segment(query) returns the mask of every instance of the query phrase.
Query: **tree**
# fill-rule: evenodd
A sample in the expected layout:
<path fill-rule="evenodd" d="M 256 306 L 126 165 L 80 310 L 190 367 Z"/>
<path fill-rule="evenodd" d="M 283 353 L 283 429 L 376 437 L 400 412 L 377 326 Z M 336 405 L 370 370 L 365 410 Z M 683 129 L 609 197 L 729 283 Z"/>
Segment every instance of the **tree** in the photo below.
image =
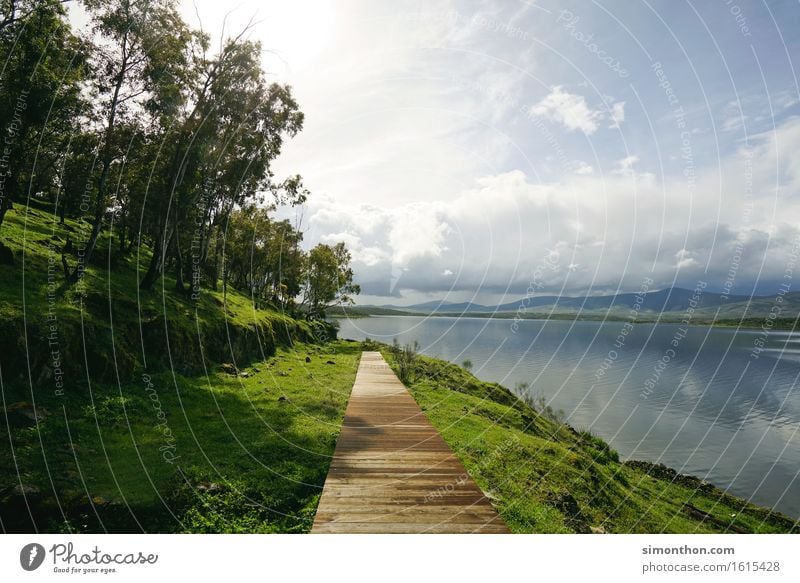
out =
<path fill-rule="evenodd" d="M 55 0 L 5 1 L 0 6 L 0 129 L 3 147 L 0 151 L 0 227 L 6 214 L 20 198 L 27 182 L 31 194 L 54 186 L 67 142 L 87 104 L 80 94 L 80 88 L 87 75 L 86 55 L 80 41 L 71 31 L 62 2 Z"/>
<path fill-rule="evenodd" d="M 184 291 L 184 273 L 188 258 L 194 262 L 192 243 L 199 231 L 201 263 L 206 266 L 210 241 L 227 225 L 229 216 L 237 208 L 251 204 L 261 192 L 277 197 L 279 193 L 288 194 L 296 202 L 301 202 L 306 194 L 296 176 L 281 183 L 274 183 L 270 163 L 279 155 L 284 138 L 295 135 L 302 127 L 303 117 L 289 87 L 267 82 L 261 66 L 261 47 L 259 43 L 242 40 L 240 36 L 226 42 L 215 58 L 200 57 L 197 62 L 199 83 L 190 100 L 192 104 L 169 142 L 175 144 L 170 165 L 166 170 L 169 191 L 155 203 L 159 206 L 153 235 L 154 251 L 149 267 L 140 284 L 141 289 L 149 289 L 161 274 L 166 263 L 171 260 L 175 268 L 176 288 Z M 217 278 L 215 272 L 211 278 L 213 287 Z M 216 268 L 218 256 L 211 263 Z"/>
<path fill-rule="evenodd" d="M 29 17 L 41 7 L 43 0 L 0 0 L 0 34 L 4 34 L 13 26 L 26 21 Z M 58 0 L 57 4 L 66 4 L 70 0 Z"/>
<path fill-rule="evenodd" d="M 271 208 L 251 205 L 232 212 L 222 239 L 223 285 L 224 291 L 230 285 L 249 294 L 257 305 L 266 304 L 293 312 L 295 299 L 301 290 L 303 265 L 306 257 L 300 246 L 303 235 L 286 220 L 276 221 L 269 217 Z"/>
<path fill-rule="evenodd" d="M 94 33 L 100 37 L 93 50 L 94 65 L 97 72 L 94 78 L 94 89 L 100 103 L 97 115 L 101 118 L 97 176 L 90 218 L 91 230 L 82 252 L 82 258 L 68 279 L 73 283 L 80 278 L 95 249 L 105 216 L 109 209 L 109 184 L 112 171 L 120 169 L 131 137 L 142 133 L 147 125 L 161 116 L 167 117 L 179 109 L 182 98 L 181 88 L 187 78 L 187 60 L 192 34 L 178 13 L 175 0 L 83 0 L 92 15 Z"/>
<path fill-rule="evenodd" d="M 112 263 L 139 245 L 150 262 L 139 286 L 146 291 L 168 269 L 174 270 L 176 290 L 195 295 L 202 283 L 215 289 L 219 280 L 249 294 L 256 305 L 268 305 L 296 313 L 298 298 L 309 317 L 321 316 L 328 305 L 351 302 L 358 290 L 344 245 L 319 245 L 307 253 L 301 248 L 302 236 L 298 226 L 271 216 L 278 206 L 305 203 L 308 193 L 299 174 L 278 180 L 271 168 L 285 141 L 301 131 L 304 118 L 289 86 L 269 82 L 261 66 L 262 45 L 244 39 L 249 26 L 237 37 L 224 40 L 215 54 L 210 54 L 208 36 L 190 29 L 179 16 L 176 0 L 81 0 L 91 17 L 92 31 L 85 39 L 77 38 L 70 26 L 62 0 L 0 0 L 0 173 L 0 226 L 13 201 L 24 202 L 23 193 L 49 200 L 60 219 L 77 218 L 82 228 L 62 248 L 62 262 L 68 284 L 80 281 L 102 234 L 108 232 Z"/>
<path fill-rule="evenodd" d="M 351 255 L 342 242 L 335 245 L 319 244 L 310 251 L 306 263 L 303 304 L 309 317 L 324 317 L 325 309 L 334 305 L 350 304 L 354 302 L 352 296 L 360 293 L 360 286 L 353 282 L 354 273 L 350 266 Z"/>

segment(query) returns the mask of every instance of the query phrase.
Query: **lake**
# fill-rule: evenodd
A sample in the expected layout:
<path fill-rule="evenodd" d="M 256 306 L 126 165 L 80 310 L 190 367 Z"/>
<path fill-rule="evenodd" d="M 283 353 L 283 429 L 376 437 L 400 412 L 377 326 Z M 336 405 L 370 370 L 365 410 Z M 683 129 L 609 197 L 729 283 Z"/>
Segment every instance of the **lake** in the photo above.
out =
<path fill-rule="evenodd" d="M 771 506 L 791 516 L 800 517 L 800 392 L 797 388 L 800 375 L 800 335 L 785 332 L 658 324 L 614 322 L 521 320 L 513 331 L 511 320 L 481 318 L 378 316 L 341 321 L 340 338 L 406 342 L 419 341 L 421 353 L 457 363 L 470 359 L 476 377 L 512 388 L 526 382 L 532 395 L 544 395 L 555 409 L 563 409 L 567 421 L 578 429 L 588 429 L 607 440 L 626 459 L 640 459 L 663 463 L 682 473 L 695 475 L 761 505 Z"/>

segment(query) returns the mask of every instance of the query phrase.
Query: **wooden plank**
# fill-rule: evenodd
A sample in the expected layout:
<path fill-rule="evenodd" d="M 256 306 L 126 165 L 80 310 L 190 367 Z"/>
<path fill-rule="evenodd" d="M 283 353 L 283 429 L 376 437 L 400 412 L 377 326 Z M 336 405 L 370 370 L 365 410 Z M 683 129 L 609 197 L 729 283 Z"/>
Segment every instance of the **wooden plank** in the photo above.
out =
<path fill-rule="evenodd" d="M 347 523 L 325 522 L 317 526 L 316 523 L 312 533 L 322 534 L 326 533 L 401 534 L 505 534 L 509 532 L 506 526 L 502 523 L 466 524 L 443 523 L 437 524 L 384 523 Z"/>
<path fill-rule="evenodd" d="M 508 533 L 508 529 L 487 498 L 470 477 L 461 463 L 378 352 L 363 352 L 343 424 L 311 533 Z"/>

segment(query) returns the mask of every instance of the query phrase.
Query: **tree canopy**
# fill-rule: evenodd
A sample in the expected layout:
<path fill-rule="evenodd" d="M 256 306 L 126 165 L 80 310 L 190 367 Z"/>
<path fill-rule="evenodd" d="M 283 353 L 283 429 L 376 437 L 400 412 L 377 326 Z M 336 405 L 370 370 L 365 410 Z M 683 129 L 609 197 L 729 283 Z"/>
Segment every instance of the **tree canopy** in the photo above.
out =
<path fill-rule="evenodd" d="M 65 285 L 78 285 L 94 261 L 99 239 L 107 237 L 114 259 L 135 253 L 142 259 L 140 285 L 145 292 L 168 274 L 177 292 L 195 299 L 203 288 L 234 287 L 248 292 L 254 300 L 319 318 L 330 305 L 347 302 L 360 290 L 353 280 L 350 254 L 343 244 L 317 246 L 306 252 L 300 227 L 273 217 L 279 205 L 301 205 L 309 195 L 300 175 L 276 177 L 272 167 L 285 142 L 302 130 L 304 117 L 289 85 L 269 81 L 261 62 L 262 46 L 243 33 L 223 40 L 215 51 L 208 36 L 182 21 L 176 0 L 80 0 L 91 22 L 88 32 L 73 31 L 62 0 L 0 0 L 0 127 L 4 143 L 0 155 L 0 240 L 4 215 L 17 205 L 46 201 L 61 218 L 76 218 L 81 226 L 61 249 Z"/>

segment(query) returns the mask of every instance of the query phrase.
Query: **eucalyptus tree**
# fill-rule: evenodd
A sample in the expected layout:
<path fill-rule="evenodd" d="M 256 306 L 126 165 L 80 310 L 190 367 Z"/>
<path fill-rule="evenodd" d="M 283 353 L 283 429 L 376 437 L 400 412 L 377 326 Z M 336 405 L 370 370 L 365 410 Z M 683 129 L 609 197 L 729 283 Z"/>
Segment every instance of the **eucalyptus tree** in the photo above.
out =
<path fill-rule="evenodd" d="M 63 161 L 63 148 L 78 125 L 86 104 L 80 93 L 82 84 L 87 75 L 86 56 L 80 41 L 71 31 L 62 2 L 57 0 L 13 1 L 0 1 L 0 120 L 0 223 L 22 193 L 26 183 L 30 194 L 51 188 L 58 175 L 57 169 Z"/>
<path fill-rule="evenodd" d="M 15 25 L 24 22 L 38 10 L 40 9 L 42 4 L 47 3 L 43 0 L 0 0 L 0 36 Z M 55 4 L 66 4 L 71 0 L 56 0 Z"/>
<path fill-rule="evenodd" d="M 299 245 L 304 235 L 287 220 L 274 220 L 270 215 L 272 209 L 264 206 L 250 205 L 235 210 L 230 216 L 223 236 L 214 243 L 221 246 L 223 289 L 227 291 L 228 284 L 247 293 L 257 305 L 267 304 L 290 312 L 294 310 L 295 299 L 301 291 L 305 254 Z"/>
<path fill-rule="evenodd" d="M 306 260 L 302 303 L 308 316 L 312 318 L 324 316 L 326 308 L 336 305 L 350 304 L 354 303 L 353 296 L 360 293 L 360 286 L 354 282 L 354 274 L 351 264 L 351 254 L 346 248 L 345 244 L 340 242 L 334 245 L 320 244 L 311 249 Z"/>
<path fill-rule="evenodd" d="M 184 275 L 187 265 L 199 261 L 204 271 L 212 273 L 212 287 L 216 281 L 216 264 L 208 270 L 208 251 L 211 240 L 219 237 L 234 209 L 259 200 L 269 206 L 263 195 L 280 195 L 298 201 L 303 199 L 305 192 L 297 176 L 276 185 L 270 165 L 277 156 L 285 139 L 295 135 L 302 127 L 303 117 L 289 87 L 267 81 L 261 66 L 261 45 L 239 37 L 227 41 L 217 55 L 209 58 L 204 54 L 196 63 L 198 83 L 184 118 L 170 141 L 174 146 L 168 172 L 169 192 L 157 201 L 158 209 L 153 238 L 153 254 L 140 286 L 149 290 L 170 260 L 174 266 L 177 290 L 185 291 Z"/>
<path fill-rule="evenodd" d="M 95 182 L 89 216 L 84 219 L 92 226 L 80 255 L 81 259 L 68 279 L 77 282 L 91 258 L 111 204 L 109 189 L 113 172 L 122 172 L 131 138 L 140 136 L 152 126 L 161 123 L 180 110 L 188 75 L 188 59 L 193 35 L 178 13 L 175 0 L 82 0 L 92 18 L 93 43 L 92 58 L 95 74 L 93 78 L 93 92 L 98 105 L 97 110 L 99 143 Z"/>

